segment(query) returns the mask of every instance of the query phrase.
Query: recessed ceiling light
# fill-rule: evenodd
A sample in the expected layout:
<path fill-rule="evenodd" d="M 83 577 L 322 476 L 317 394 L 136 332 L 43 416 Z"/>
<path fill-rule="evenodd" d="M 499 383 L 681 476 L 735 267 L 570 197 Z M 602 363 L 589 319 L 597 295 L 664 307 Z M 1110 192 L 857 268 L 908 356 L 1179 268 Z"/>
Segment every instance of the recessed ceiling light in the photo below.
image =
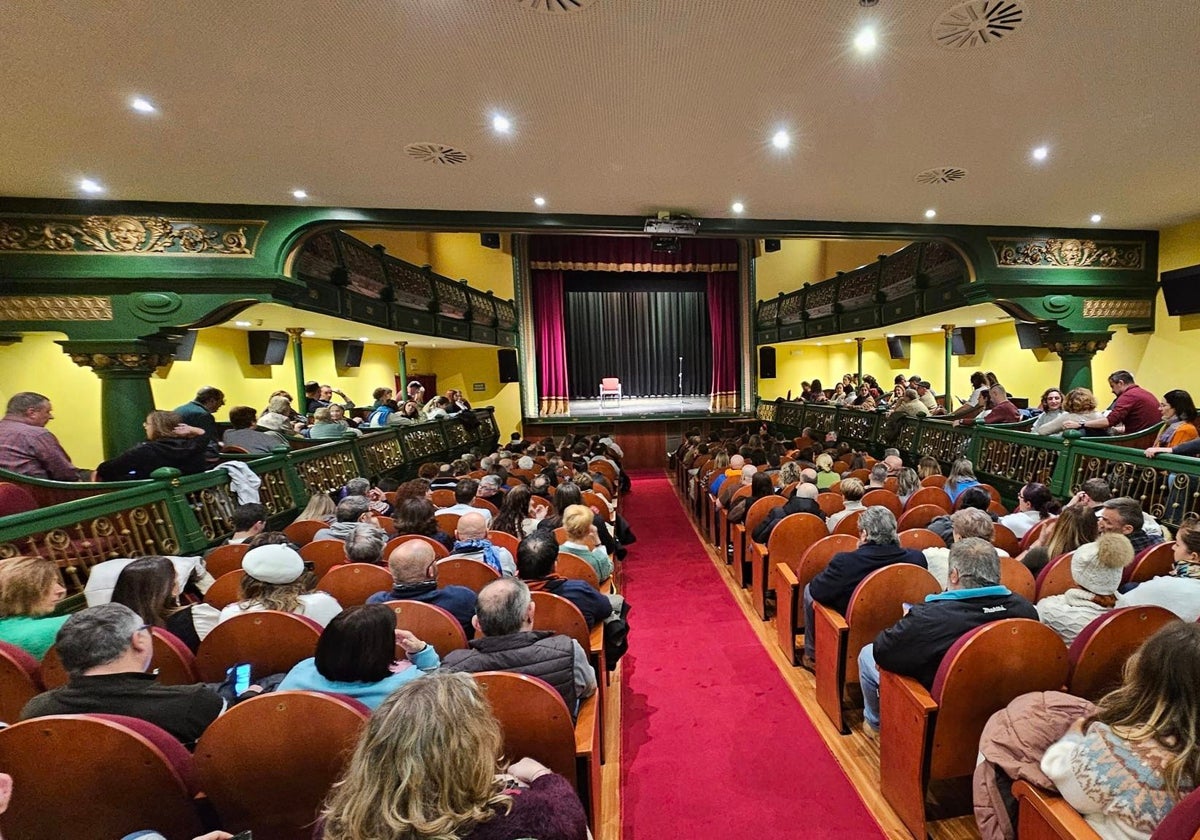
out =
<path fill-rule="evenodd" d="M 926 210 L 924 214 L 925 218 L 930 219 L 935 218 L 937 214 L 935 209 L 930 208 Z"/>
<path fill-rule="evenodd" d="M 358 340 L 361 342 L 368 342 L 370 338 L 366 337 L 360 337 Z"/>
<path fill-rule="evenodd" d="M 240 321 L 235 321 L 235 325 L 239 327 L 248 327 L 253 325 L 250 321 L 244 321 L 238 320 Z"/>
<path fill-rule="evenodd" d="M 104 192 L 104 187 L 100 184 L 92 179 L 84 178 L 79 183 L 79 188 L 83 191 L 87 193 L 95 194 Z"/>
<path fill-rule="evenodd" d="M 731 209 L 735 213 L 742 213 L 745 208 L 743 203 L 739 201 L 732 203 Z"/>
<path fill-rule="evenodd" d="M 786 131 L 780 130 L 773 135 L 771 142 L 773 146 L 778 149 L 786 149 L 790 144 L 790 137 Z"/>
<path fill-rule="evenodd" d="M 144 98 L 140 97 L 135 97 L 130 102 L 130 106 L 133 110 L 146 114 L 155 113 L 157 109 L 151 102 Z"/>
<path fill-rule="evenodd" d="M 1044 161 L 1048 156 L 1048 148 L 1045 146 L 1040 146 L 1033 149 L 1032 156 L 1036 161 Z"/>
<path fill-rule="evenodd" d="M 538 196 L 533 199 L 535 206 L 541 207 L 546 204 L 546 198 Z"/>
<path fill-rule="evenodd" d="M 885 335 L 888 338 L 893 338 L 897 335 L 893 333 L 890 333 Z"/>
<path fill-rule="evenodd" d="M 975 322 L 977 324 L 982 324 L 986 323 L 986 319 L 980 318 L 982 319 L 976 319 Z"/>
<path fill-rule="evenodd" d="M 302 189 L 296 189 L 292 191 L 293 197 L 300 200 L 306 199 L 308 195 L 306 191 Z"/>
<path fill-rule="evenodd" d="M 312 330 L 305 330 L 303 333 L 304 336 L 315 336 L 316 332 Z"/>
<path fill-rule="evenodd" d="M 493 129 L 498 133 L 508 133 L 511 128 L 511 123 L 508 118 L 500 114 L 493 115 L 492 124 Z"/>
<path fill-rule="evenodd" d="M 1102 217 L 1101 214 L 1092 214 L 1089 220 L 1093 223 L 1098 223 L 1102 221 Z"/>
<path fill-rule="evenodd" d="M 939 327 L 932 327 L 931 330 L 933 332 L 941 332 L 943 328 Z"/>
<path fill-rule="evenodd" d="M 877 45 L 877 40 L 873 28 L 869 27 L 865 27 L 858 33 L 854 39 L 854 46 L 860 53 L 865 54 L 873 52 Z"/>
<path fill-rule="evenodd" d="M 844 340 L 844 343 L 852 343 L 853 341 L 853 339 L 848 338 Z"/>

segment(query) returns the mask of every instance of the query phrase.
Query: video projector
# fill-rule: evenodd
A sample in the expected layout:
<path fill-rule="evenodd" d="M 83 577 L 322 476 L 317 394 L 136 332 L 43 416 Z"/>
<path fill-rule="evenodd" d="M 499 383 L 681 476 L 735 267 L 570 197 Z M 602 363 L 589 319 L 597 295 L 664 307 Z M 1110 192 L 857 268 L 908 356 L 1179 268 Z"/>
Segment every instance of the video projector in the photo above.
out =
<path fill-rule="evenodd" d="M 644 226 L 644 233 L 666 236 L 693 235 L 697 233 L 701 223 L 699 219 L 685 218 L 646 218 Z"/>

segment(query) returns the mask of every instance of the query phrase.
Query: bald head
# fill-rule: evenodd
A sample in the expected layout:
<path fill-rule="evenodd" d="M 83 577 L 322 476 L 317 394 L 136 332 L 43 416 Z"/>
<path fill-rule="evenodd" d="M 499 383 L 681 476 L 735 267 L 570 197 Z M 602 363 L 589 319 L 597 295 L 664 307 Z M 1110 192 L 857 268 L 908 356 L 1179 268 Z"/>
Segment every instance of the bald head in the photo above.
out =
<path fill-rule="evenodd" d="M 481 513 L 467 513 L 460 518 L 455 532 L 457 539 L 461 541 L 483 539 L 487 537 L 487 522 Z"/>
<path fill-rule="evenodd" d="M 817 480 L 817 474 L 814 468 L 804 468 L 801 473 L 801 481 L 806 484 L 811 484 L 815 485 Z"/>
<path fill-rule="evenodd" d="M 757 472 L 757 467 L 753 465 L 746 465 L 742 467 L 741 476 L 741 483 L 744 485 L 749 485 L 752 481 L 753 477 Z"/>
<path fill-rule="evenodd" d="M 796 489 L 796 495 L 801 498 L 816 499 L 819 494 L 819 489 L 816 484 L 802 483 Z"/>
<path fill-rule="evenodd" d="M 431 571 L 436 559 L 434 550 L 431 545 L 423 540 L 411 540 L 400 544 L 389 556 L 388 565 L 396 584 L 422 582 L 435 576 Z"/>
<path fill-rule="evenodd" d="M 889 455 L 882 459 L 889 475 L 894 475 L 903 469 L 903 461 L 898 455 Z"/>
<path fill-rule="evenodd" d="M 729 467 L 733 470 L 739 470 L 743 468 L 745 464 L 744 458 L 739 454 L 731 457 Z"/>

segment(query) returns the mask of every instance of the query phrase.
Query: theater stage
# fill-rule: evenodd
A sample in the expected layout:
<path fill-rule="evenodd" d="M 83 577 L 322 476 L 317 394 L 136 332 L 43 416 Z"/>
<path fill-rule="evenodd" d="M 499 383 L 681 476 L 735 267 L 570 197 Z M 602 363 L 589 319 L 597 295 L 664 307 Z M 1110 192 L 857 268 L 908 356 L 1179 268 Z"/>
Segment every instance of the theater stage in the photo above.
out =
<path fill-rule="evenodd" d="M 684 397 L 626 397 L 619 400 L 612 398 L 605 398 L 602 405 L 600 399 L 576 399 L 568 402 L 571 418 L 602 419 L 621 419 L 690 416 L 709 416 L 709 396 L 686 396 Z"/>

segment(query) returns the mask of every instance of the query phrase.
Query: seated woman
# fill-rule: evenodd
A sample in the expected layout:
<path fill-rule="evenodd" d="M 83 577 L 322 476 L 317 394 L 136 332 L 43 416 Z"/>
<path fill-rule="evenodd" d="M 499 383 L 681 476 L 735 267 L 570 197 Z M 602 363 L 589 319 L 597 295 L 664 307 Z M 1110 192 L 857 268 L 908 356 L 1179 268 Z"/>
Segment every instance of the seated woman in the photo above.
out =
<path fill-rule="evenodd" d="M 973 471 L 973 464 L 969 459 L 961 458 L 953 463 L 943 488 L 953 503 L 964 490 L 980 484 Z"/>
<path fill-rule="evenodd" d="M 930 455 L 925 455 L 920 458 L 917 467 L 917 472 L 919 479 L 923 480 L 929 477 L 942 475 L 940 463 Z"/>
<path fill-rule="evenodd" d="M 398 493 L 393 516 L 396 536 L 402 536 L 411 534 L 429 537 L 438 541 L 449 550 L 453 550 L 454 537 L 440 530 L 436 517 L 436 508 L 425 496 L 402 498 Z"/>
<path fill-rule="evenodd" d="M 744 522 L 746 514 L 754 503 L 761 499 L 775 495 L 775 488 L 771 476 L 764 472 L 758 472 L 752 477 L 750 494 L 732 502 L 727 514 L 727 521 L 732 524 L 736 524 Z"/>
<path fill-rule="evenodd" d="M 232 408 L 229 413 L 229 419 L 233 428 L 224 432 L 221 443 L 225 447 L 238 447 L 252 454 L 270 453 L 275 447 L 287 445 L 287 441 L 278 433 L 256 429 L 257 415 L 253 407 L 243 405 Z"/>
<path fill-rule="evenodd" d="M 1039 404 L 1042 413 L 1037 417 L 1031 429 L 1035 433 L 1041 434 L 1040 430 L 1043 426 L 1063 415 L 1063 396 L 1060 390 L 1056 388 L 1050 388 L 1043 392 Z"/>
<path fill-rule="evenodd" d="M 390 414 L 387 419 L 388 425 L 409 425 L 421 422 L 423 418 L 421 417 L 420 408 L 414 401 L 410 400 L 405 402 L 401 405 L 399 410 Z"/>
<path fill-rule="evenodd" d="M 827 453 L 823 452 L 816 457 L 815 463 L 817 472 L 817 479 L 816 483 L 819 489 L 824 490 L 828 489 L 840 481 L 840 476 L 832 470 L 833 464 L 833 458 Z"/>
<path fill-rule="evenodd" d="M 40 660 L 54 642 L 58 631 L 69 616 L 52 616 L 55 607 L 66 593 L 57 564 L 50 559 L 34 556 L 16 556 L 0 561 L 0 640 L 16 646 Z"/>
<path fill-rule="evenodd" d="M 1200 518 L 1194 513 L 1189 513 L 1183 519 L 1177 532 L 1174 546 L 1172 570 L 1168 573 L 1141 583 L 1118 597 L 1118 607 L 1155 605 L 1168 609 L 1187 622 L 1200 621 Z"/>
<path fill-rule="evenodd" d="M 548 509 L 545 505 L 539 505 L 534 509 L 531 504 L 532 492 L 527 486 L 513 487 L 505 496 L 498 515 L 491 522 L 491 530 L 503 531 L 514 536 L 519 540 L 533 531 Z"/>
<path fill-rule="evenodd" d="M 1176 389 L 1167 392 L 1159 403 L 1164 425 L 1156 441 L 1156 445 L 1146 449 L 1144 454 L 1148 457 L 1153 457 L 1157 454 L 1169 452 L 1175 447 L 1200 437 L 1200 431 L 1197 427 L 1197 410 L 1189 392 Z"/>
<path fill-rule="evenodd" d="M 125 605 L 138 614 L 148 626 L 164 628 L 182 641 L 195 653 L 203 639 L 220 620 L 220 612 L 212 606 L 202 603 L 181 607 L 178 598 L 182 588 L 174 565 L 167 557 L 150 555 L 134 560 L 121 570 L 112 592 L 111 601 Z"/>
<path fill-rule="evenodd" d="M 1073 389 L 1067 394 L 1063 403 L 1064 411 L 1053 419 L 1036 426 L 1035 430 L 1038 435 L 1061 435 L 1064 429 L 1064 424 L 1068 421 L 1074 421 L 1082 423 L 1097 419 L 1103 416 L 1097 409 L 1097 402 L 1095 396 L 1089 389 L 1080 387 Z"/>
<path fill-rule="evenodd" d="M 333 406 L 317 408 L 313 415 L 313 423 L 309 430 L 308 435 L 312 440 L 335 440 L 343 437 L 348 427 L 335 421 L 333 417 Z"/>
<path fill-rule="evenodd" d="M 448 400 L 444 397 L 439 395 L 426 403 L 421 412 L 425 420 L 434 420 L 444 418 L 448 416 L 447 408 L 449 404 Z"/>
<path fill-rule="evenodd" d="M 527 757 L 505 767 L 502 762 L 503 737 L 482 690 L 468 674 L 436 673 L 403 686 L 387 698 L 369 719 L 342 779 L 334 785 L 321 816 L 323 824 L 318 830 L 325 840 L 373 840 L 377 838 L 457 838 L 461 840 L 510 840 L 534 836 L 542 840 L 583 840 L 588 836 L 585 814 L 571 783 Z"/>
<path fill-rule="evenodd" d="M 916 471 L 908 466 L 899 470 L 896 475 L 897 481 L 897 488 L 896 492 L 902 505 L 906 504 L 909 497 L 921 488 L 920 479 Z"/>
<path fill-rule="evenodd" d="M 273 610 L 296 613 L 325 626 L 343 609 L 338 601 L 328 593 L 308 591 L 304 562 L 299 553 L 288 545 L 276 544 L 263 544 L 252 548 L 243 556 L 242 567 L 245 573 L 240 586 L 240 599 L 221 610 L 219 623 L 247 612 Z"/>
<path fill-rule="evenodd" d="M 1042 598 L 1036 605 L 1040 621 L 1053 629 L 1069 647 L 1081 631 L 1094 619 L 1117 606 L 1116 594 L 1121 582 L 1123 569 L 1133 560 L 1134 552 L 1129 540 L 1120 533 L 1103 533 L 1095 541 L 1081 546 L 1074 551 L 1071 561 L 1071 573 L 1076 586 L 1061 594 Z"/>
<path fill-rule="evenodd" d="M 1032 482 L 1023 486 L 1018 493 L 1018 505 L 1015 511 L 1000 518 L 999 522 L 1009 528 L 1019 540 L 1040 521 L 1058 515 L 1062 506 L 1055 500 L 1047 487 L 1042 483 Z"/>
<path fill-rule="evenodd" d="M 438 668 L 441 659 L 435 649 L 408 631 L 396 628 L 394 611 L 384 604 L 349 607 L 332 619 L 318 640 L 315 657 L 302 660 L 290 670 L 279 685 L 278 690 L 312 690 L 345 695 L 358 700 L 374 710 L 397 688 Z M 397 663 L 395 658 L 397 644 L 405 650 L 406 661 Z"/>
<path fill-rule="evenodd" d="M 330 496 L 326 493 L 316 493 L 310 497 L 304 509 L 299 513 L 294 521 L 318 521 L 330 524 L 335 520 L 336 510 L 336 505 Z"/>
<path fill-rule="evenodd" d="M 591 509 L 581 504 L 574 504 L 565 508 L 562 517 L 562 526 L 566 531 L 568 539 L 560 545 L 560 551 L 577 556 L 586 561 L 595 571 L 600 582 L 606 581 L 612 575 L 613 565 L 605 548 L 601 545 L 599 535 L 594 523 L 594 514 Z"/>
<path fill-rule="evenodd" d="M 174 467 L 185 475 L 200 473 L 208 469 L 205 431 L 185 424 L 179 414 L 171 411 L 153 411 L 145 419 L 143 426 L 148 439 L 115 458 L 103 462 L 96 469 L 97 479 L 104 481 L 147 479 L 154 470 L 164 467 Z"/>
<path fill-rule="evenodd" d="M 1195 787 L 1200 776 L 1200 696 L 1200 625 L 1175 621 L 1151 636 L 1126 664 L 1122 686 L 1101 699 L 1095 712 L 1077 722 L 1066 735 L 1047 749 L 1041 761 L 1041 768 L 1063 797 L 1104 838 L 1148 838 L 1172 807 Z"/>
<path fill-rule="evenodd" d="M 1059 516 L 1046 524 L 1039 533 L 1036 542 L 1017 558 L 1036 576 L 1049 561 L 1095 540 L 1098 532 L 1096 514 L 1089 507 L 1082 505 L 1073 505 L 1064 508 Z"/>

